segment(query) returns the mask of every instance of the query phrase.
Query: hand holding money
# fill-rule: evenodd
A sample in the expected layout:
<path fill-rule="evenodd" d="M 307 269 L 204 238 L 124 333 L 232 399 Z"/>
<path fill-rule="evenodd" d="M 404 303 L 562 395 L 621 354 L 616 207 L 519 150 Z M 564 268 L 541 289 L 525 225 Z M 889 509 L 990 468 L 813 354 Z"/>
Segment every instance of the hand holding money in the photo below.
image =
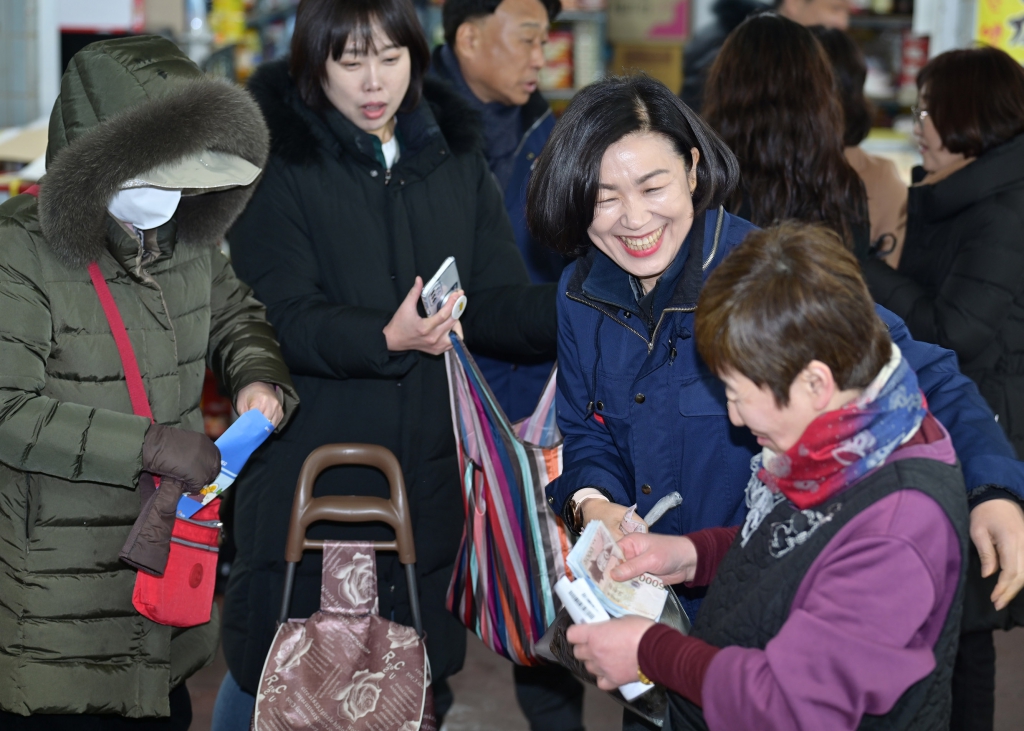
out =
<path fill-rule="evenodd" d="M 609 615 L 616 617 L 636 614 L 654 620 L 659 619 L 667 597 L 667 590 L 662 582 L 653 576 L 641 573 L 621 582 L 613 578 L 612 571 L 626 559 L 607 526 L 601 521 L 595 520 L 589 523 L 567 558 L 568 565 L 577 579 L 585 579 L 602 606 Z M 632 534 L 638 536 L 646 536 L 650 534 Z"/>
<path fill-rule="evenodd" d="M 618 545 L 625 559 L 612 570 L 612 578 L 621 582 L 645 574 L 649 574 L 668 585 L 691 581 L 695 575 L 697 560 L 696 547 L 690 539 L 684 536 L 673 536 L 645 533 L 634 533 L 623 538 Z"/>
<path fill-rule="evenodd" d="M 559 579 L 554 588 L 574 623 L 581 625 L 597 623 L 609 627 L 611 619 L 583 577 L 571 582 L 564 576 Z M 632 701 L 651 690 L 652 685 L 631 677 L 615 686 L 626 701 Z M 591 634 L 574 631 L 570 626 L 566 633 L 566 640 L 572 644 L 587 645 Z M 606 675 L 593 665 L 584 662 L 585 666 L 602 689 L 610 690 L 606 683 L 602 684 L 600 676 Z M 574 646 L 574 655 L 581 660 L 587 660 L 590 654 L 586 648 L 581 649 Z M 630 667 L 629 645 L 627 643 L 614 648 L 620 651 L 625 650 L 627 655 L 624 667 Z M 632 662 L 636 663 L 636 656 L 639 639 L 638 637 L 632 651 Z M 623 664 L 619 659 L 611 663 L 618 669 Z M 650 622 L 644 618 L 635 617 L 622 620 L 638 619 L 644 622 Z"/>

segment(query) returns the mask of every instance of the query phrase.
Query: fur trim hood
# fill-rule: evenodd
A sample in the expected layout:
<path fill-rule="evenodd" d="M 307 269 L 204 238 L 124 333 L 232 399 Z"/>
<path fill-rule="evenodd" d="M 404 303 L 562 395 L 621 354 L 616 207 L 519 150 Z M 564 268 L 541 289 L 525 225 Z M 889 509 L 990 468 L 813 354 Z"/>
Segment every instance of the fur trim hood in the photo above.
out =
<path fill-rule="evenodd" d="M 271 152 L 289 164 L 300 165 L 315 165 L 323 153 L 322 146 L 325 142 L 324 127 L 319 115 L 302 102 L 288 71 L 287 59 L 266 63 L 259 68 L 249 82 L 249 88 L 263 112 L 271 134 Z M 441 80 L 428 76 L 424 78 L 423 101 L 413 114 L 426 108 L 430 124 L 436 124 L 452 152 L 457 155 L 484 150 L 484 141 L 479 114 L 463 100 L 449 84 Z"/>
<path fill-rule="evenodd" d="M 247 92 L 228 83 L 208 79 L 173 43 L 155 35 L 102 41 L 91 45 L 74 56 L 62 79 L 60 93 L 50 118 L 47 174 L 42 181 L 39 198 L 39 220 L 42 231 L 58 258 L 70 266 L 83 266 L 99 257 L 107 247 L 107 203 L 125 181 L 153 168 L 208 149 L 237 155 L 263 169 L 269 149 L 269 136 L 258 107 Z M 176 214 L 179 245 L 216 245 L 246 205 L 259 179 L 247 186 L 182 198 Z"/>

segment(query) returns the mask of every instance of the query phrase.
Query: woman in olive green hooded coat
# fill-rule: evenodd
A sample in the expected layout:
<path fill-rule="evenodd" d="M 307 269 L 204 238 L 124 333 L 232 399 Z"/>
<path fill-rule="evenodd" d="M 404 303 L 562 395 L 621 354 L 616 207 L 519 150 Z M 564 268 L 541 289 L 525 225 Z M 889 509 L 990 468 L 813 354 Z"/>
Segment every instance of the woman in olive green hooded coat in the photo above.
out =
<path fill-rule="evenodd" d="M 64 76 L 49 128 L 48 171 L 37 197 L 17 195 L 0 208 L 0 728 L 47 728 L 58 720 L 45 714 L 107 714 L 132 718 L 172 716 L 169 693 L 212 659 L 218 640 L 218 620 L 185 630 L 159 625 L 140 615 L 131 604 L 136 573 L 117 556 L 140 512 L 139 478 L 147 463 L 144 447 L 156 430 L 174 436 L 203 430 L 199 396 L 208 364 L 242 411 L 253 406 L 281 421 L 298 403 L 265 312 L 216 246 L 248 200 L 256 183 L 185 191 L 168 223 L 143 231 L 114 219 L 107 209 L 113 196 L 152 171 L 213 152 L 241 159 L 255 174 L 267 158 L 268 136 L 258 109 L 244 90 L 207 79 L 171 42 L 155 37 L 134 37 L 92 44 L 73 58 Z M 133 413 L 118 351 L 86 267 L 95 260 L 112 292 L 133 345 L 157 427 Z M 186 692 L 184 711 L 175 710 L 175 722 L 187 725 L 190 714 Z M 116 724 L 110 716 L 87 723 Z"/>

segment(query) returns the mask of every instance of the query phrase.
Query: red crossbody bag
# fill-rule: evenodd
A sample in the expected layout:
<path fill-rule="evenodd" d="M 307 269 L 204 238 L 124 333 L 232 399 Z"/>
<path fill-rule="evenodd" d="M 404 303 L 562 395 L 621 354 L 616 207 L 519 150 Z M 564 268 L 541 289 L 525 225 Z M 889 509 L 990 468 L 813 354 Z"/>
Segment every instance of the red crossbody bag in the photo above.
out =
<path fill-rule="evenodd" d="M 156 623 L 178 627 L 190 627 L 208 622 L 211 616 L 218 552 L 220 528 L 219 515 L 220 500 L 218 497 L 188 519 L 177 518 L 174 523 L 168 560 L 163 575 L 159 576 L 138 570 L 132 598 L 135 609 Z M 116 303 L 97 262 L 91 262 L 88 270 L 116 344 L 122 365 L 134 414 L 154 420 L 134 351 Z M 34 185 L 23 192 L 38 197 L 40 186 Z M 160 478 L 154 475 L 154 480 L 159 490 Z"/>

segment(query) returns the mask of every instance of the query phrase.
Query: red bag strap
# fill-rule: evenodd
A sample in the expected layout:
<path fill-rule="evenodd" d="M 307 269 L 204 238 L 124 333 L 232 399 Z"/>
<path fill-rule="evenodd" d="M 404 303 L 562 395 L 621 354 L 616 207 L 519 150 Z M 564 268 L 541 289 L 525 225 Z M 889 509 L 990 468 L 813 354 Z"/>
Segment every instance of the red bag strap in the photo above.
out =
<path fill-rule="evenodd" d="M 134 351 L 115 301 L 96 261 L 89 264 L 88 270 L 116 344 L 124 371 L 133 411 L 136 415 L 144 416 L 153 422 L 153 416 Z"/>
<path fill-rule="evenodd" d="M 125 375 L 130 398 L 134 414 L 148 418 L 152 422 L 154 420 L 135 354 L 119 311 L 108 285 L 104 278 L 97 262 L 93 262 L 89 265 L 88 270 L 116 344 Z M 32 185 L 23 192 L 38 198 L 40 189 L 39 185 Z"/>

